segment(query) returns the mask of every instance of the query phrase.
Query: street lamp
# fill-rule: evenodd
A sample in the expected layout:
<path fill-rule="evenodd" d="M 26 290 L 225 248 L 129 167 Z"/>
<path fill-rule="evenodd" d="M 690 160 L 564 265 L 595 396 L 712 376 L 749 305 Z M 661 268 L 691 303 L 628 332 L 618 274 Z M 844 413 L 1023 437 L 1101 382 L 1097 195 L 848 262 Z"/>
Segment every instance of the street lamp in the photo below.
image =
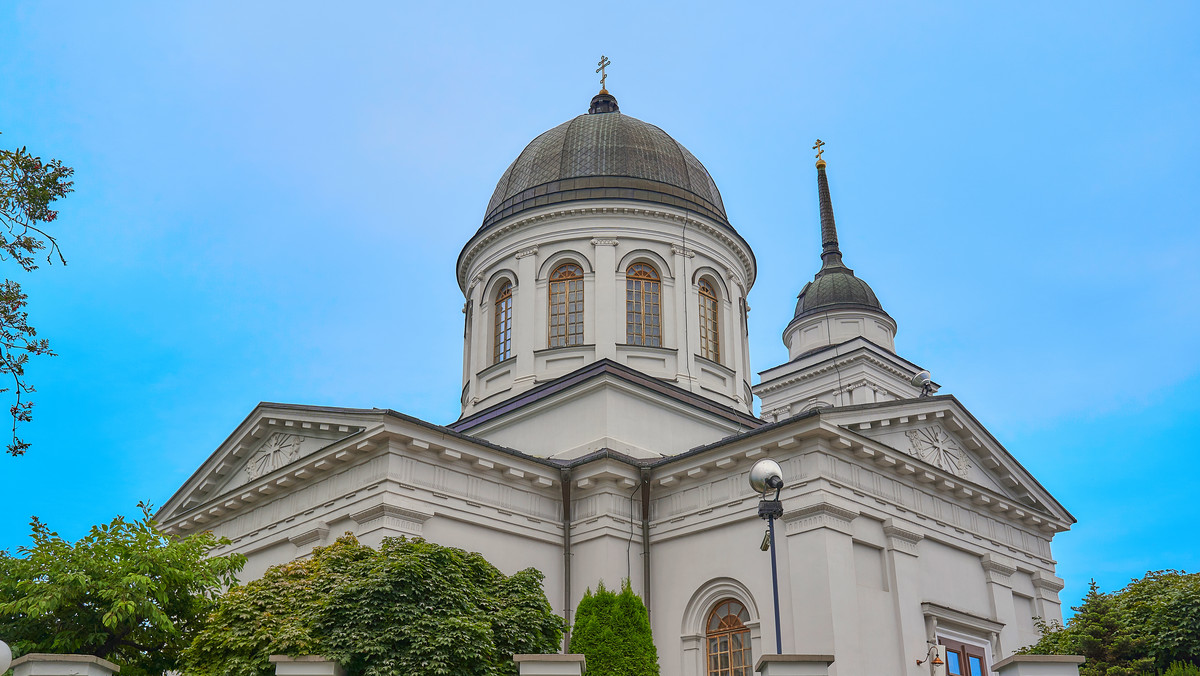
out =
<path fill-rule="evenodd" d="M 778 463 L 768 458 L 759 461 L 750 469 L 749 480 L 752 487 L 761 497 L 758 509 L 759 517 L 768 521 L 767 535 L 761 548 L 770 551 L 771 561 L 777 654 L 782 654 L 780 617 L 774 521 L 783 515 L 783 509 L 779 494 L 784 484 L 781 469 Z M 773 488 L 775 492 L 774 499 L 767 499 L 767 494 Z"/>
<path fill-rule="evenodd" d="M 11 664 L 12 658 L 11 648 L 4 642 L 0 640 L 0 674 L 6 673 Z"/>

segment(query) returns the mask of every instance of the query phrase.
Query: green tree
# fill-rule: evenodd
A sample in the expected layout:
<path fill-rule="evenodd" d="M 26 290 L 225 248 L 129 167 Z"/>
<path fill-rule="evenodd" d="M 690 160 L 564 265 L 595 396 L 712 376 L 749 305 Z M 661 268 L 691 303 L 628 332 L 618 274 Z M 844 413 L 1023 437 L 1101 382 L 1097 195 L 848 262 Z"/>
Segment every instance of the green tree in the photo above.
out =
<path fill-rule="evenodd" d="M 37 258 L 44 252 L 48 263 L 57 258 L 62 264 L 66 264 L 56 240 L 41 227 L 55 220 L 58 214 L 50 205 L 71 192 L 73 169 L 56 160 L 43 161 L 23 148 L 15 150 L 0 150 L 0 260 L 11 259 L 27 272 L 37 269 Z M 26 397 L 35 390 L 25 377 L 25 368 L 31 356 L 54 355 L 47 340 L 37 338 L 37 331 L 29 324 L 26 310 L 27 298 L 18 282 L 8 278 L 0 284 L 0 377 L 11 378 L 11 384 L 0 392 L 13 392 L 13 403 L 10 407 L 12 422 L 12 439 L 7 445 L 7 452 L 15 456 L 23 454 L 30 445 L 18 437 L 18 424 L 31 420 L 33 403 Z"/>
<path fill-rule="evenodd" d="M 577 609 L 570 644 L 570 652 L 585 655 L 587 660 L 587 671 L 594 676 L 658 676 L 659 672 L 657 653 L 653 640 L 647 611 L 643 602 L 632 590 L 629 580 L 624 580 L 620 593 L 609 590 L 600 582 L 595 593 L 587 590 Z"/>
<path fill-rule="evenodd" d="M 187 673 L 199 676 L 266 676 L 273 673 L 267 657 L 272 654 L 322 654 L 340 663 L 352 674 L 366 676 L 418 676 L 440 674 L 487 676 L 516 673 L 512 654 L 555 652 L 561 639 L 562 620 L 554 615 L 542 589 L 543 574 L 531 568 L 506 577 L 480 555 L 415 539 L 386 538 L 378 552 L 345 535 L 329 546 L 316 549 L 310 559 L 273 567 L 260 579 L 232 589 L 222 598 L 204 630 L 195 638 L 185 657 Z"/>
<path fill-rule="evenodd" d="M 1076 613 L 1066 625 L 1038 623 L 1043 635 L 1038 643 L 1023 650 L 1035 654 L 1078 654 L 1088 658 L 1080 670 L 1081 676 L 1123 676 L 1158 673 L 1200 665 L 1200 575 L 1167 570 L 1150 572 L 1140 580 L 1135 580 L 1118 592 L 1103 594 L 1093 580 L 1081 606 L 1074 607 Z"/>
<path fill-rule="evenodd" d="M 37 652 L 87 654 L 105 658 L 122 666 L 122 675 L 157 676 L 178 666 L 180 654 L 211 609 L 215 593 L 223 586 L 232 584 L 245 559 L 239 556 L 208 557 L 214 546 L 228 543 L 206 532 L 176 539 L 163 534 L 152 520 L 149 506 L 141 503 L 142 518 L 130 521 L 118 516 L 112 523 L 95 526 L 81 540 L 70 544 L 37 519 L 32 520 L 32 546 L 18 548 L 18 557 L 0 550 L 0 635 L 11 644 L 15 655 Z"/>

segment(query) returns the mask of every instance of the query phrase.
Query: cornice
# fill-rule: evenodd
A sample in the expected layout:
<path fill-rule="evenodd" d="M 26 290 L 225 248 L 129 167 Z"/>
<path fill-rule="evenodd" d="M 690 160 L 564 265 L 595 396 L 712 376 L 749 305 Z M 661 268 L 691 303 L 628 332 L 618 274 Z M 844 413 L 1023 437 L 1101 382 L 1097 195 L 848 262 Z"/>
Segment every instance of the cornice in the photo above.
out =
<path fill-rule="evenodd" d="M 780 377 L 767 383 L 761 383 L 755 387 L 756 393 L 760 396 L 774 392 L 803 381 L 808 380 L 829 372 L 835 372 L 839 369 L 859 361 L 864 361 L 895 377 L 907 380 L 911 375 L 873 355 L 865 347 L 855 348 L 855 353 L 831 359 L 824 363 Z M 896 397 L 895 393 L 889 393 Z"/>
<path fill-rule="evenodd" d="M 457 268 L 457 278 L 460 288 L 465 291 L 468 287 L 466 272 L 484 249 L 509 234 L 529 225 L 572 216 L 588 216 L 617 215 L 634 216 L 673 223 L 679 223 L 698 230 L 717 240 L 730 249 L 742 264 L 747 288 L 752 287 L 755 280 L 755 262 L 747 243 L 733 237 L 723 228 L 714 225 L 693 215 L 675 213 L 659 209 L 632 207 L 576 207 L 560 209 L 523 217 L 492 226 L 479 238 L 469 242 L 460 256 Z"/>

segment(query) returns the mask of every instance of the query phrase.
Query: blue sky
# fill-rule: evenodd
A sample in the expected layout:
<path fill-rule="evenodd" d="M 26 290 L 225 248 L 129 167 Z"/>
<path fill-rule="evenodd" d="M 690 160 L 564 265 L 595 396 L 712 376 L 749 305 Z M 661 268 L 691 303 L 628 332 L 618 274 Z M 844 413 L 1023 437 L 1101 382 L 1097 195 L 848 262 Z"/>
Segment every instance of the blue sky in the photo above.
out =
<path fill-rule="evenodd" d="M 24 544 L 34 513 L 71 538 L 145 499 L 161 505 L 260 400 L 397 409 L 441 424 L 457 418 L 461 375 L 461 299 L 452 268 L 503 170 L 535 135 L 586 110 L 600 53 L 612 58 L 608 84 L 626 113 L 663 127 L 705 163 L 721 189 L 731 220 L 758 254 L 759 277 L 750 297 L 751 356 L 757 371 L 787 359 L 780 337 L 799 290 L 818 266 L 818 218 L 811 144 L 823 138 L 844 256 L 899 322 L 898 352 L 931 370 L 1080 521 L 1054 542 L 1066 603 L 1077 603 L 1092 576 L 1110 590 L 1154 568 L 1200 569 L 1195 428 L 1200 416 L 1200 124 L 1200 6 L 1193 3 L 788 3 L 747 5 L 690 3 L 93 3 L 5 2 L 0 8 L 0 141 L 75 166 L 77 191 L 63 202 L 54 230 L 70 263 L 14 275 L 31 295 L 31 321 L 61 355 L 35 361 L 29 375 L 39 389 L 27 457 L 0 460 L 0 548 Z"/>

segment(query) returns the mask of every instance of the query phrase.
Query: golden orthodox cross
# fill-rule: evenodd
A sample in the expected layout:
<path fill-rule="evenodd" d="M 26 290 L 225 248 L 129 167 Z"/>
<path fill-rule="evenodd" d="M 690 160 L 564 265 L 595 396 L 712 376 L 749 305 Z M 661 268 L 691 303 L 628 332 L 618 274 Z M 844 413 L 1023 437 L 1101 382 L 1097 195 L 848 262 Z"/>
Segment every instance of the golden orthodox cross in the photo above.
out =
<path fill-rule="evenodd" d="M 818 139 L 813 147 L 814 150 L 817 150 L 817 155 L 815 156 L 818 160 L 822 159 L 821 156 L 823 152 L 822 146 L 826 144 L 819 139 Z"/>
<path fill-rule="evenodd" d="M 605 68 L 611 64 L 611 61 L 606 56 L 602 55 L 601 59 L 598 63 L 599 68 L 597 68 L 596 72 L 601 74 L 601 91 L 606 93 L 606 89 L 605 85 L 606 77 Z"/>

